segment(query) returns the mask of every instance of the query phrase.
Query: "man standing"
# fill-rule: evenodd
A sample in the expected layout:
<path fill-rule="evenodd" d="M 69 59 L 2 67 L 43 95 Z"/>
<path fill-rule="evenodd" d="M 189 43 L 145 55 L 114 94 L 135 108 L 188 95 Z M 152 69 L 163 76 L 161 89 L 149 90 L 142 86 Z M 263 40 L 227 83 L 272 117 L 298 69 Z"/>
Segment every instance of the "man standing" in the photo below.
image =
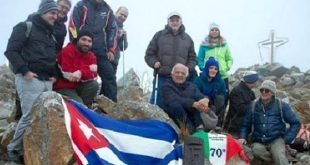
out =
<path fill-rule="evenodd" d="M 55 82 L 54 87 L 55 91 L 86 105 L 89 107 L 91 106 L 93 99 L 96 96 L 98 88 L 98 84 L 96 80 L 97 76 L 97 65 L 96 56 L 90 50 L 92 46 L 92 40 L 93 36 L 90 32 L 86 31 L 80 31 L 77 37 L 73 43 L 69 43 L 66 47 L 61 50 L 57 57 L 59 67 L 62 73 L 62 77 Z"/>
<path fill-rule="evenodd" d="M 224 129 L 229 133 L 236 138 L 238 138 L 239 131 L 241 123 L 246 111 L 246 106 L 256 99 L 255 94 L 252 90 L 252 89 L 257 87 L 259 77 L 256 71 L 246 71 L 243 76 L 243 77 L 238 85 L 234 88 L 232 90 L 230 94 L 230 103 L 229 110 L 227 114 L 224 126 Z"/>
<path fill-rule="evenodd" d="M 7 57 L 13 68 L 13 72 L 16 74 L 15 81 L 16 88 L 21 101 L 22 116 L 18 123 L 13 139 L 7 147 L 8 151 L 8 160 L 19 161 L 19 156 L 23 155 L 23 149 L 22 140 L 25 129 L 29 126 L 30 123 L 32 106 L 36 99 L 42 92 L 52 90 L 52 85 L 56 80 L 57 69 L 56 66 L 56 42 L 53 33 L 53 27 L 57 18 L 58 10 L 56 2 L 52 0 L 45 0 L 40 3 L 38 11 L 33 17 L 31 31 L 27 37 L 28 24 L 24 22 L 18 23 L 13 29 L 13 31 L 9 39 L 5 56 Z"/>
<path fill-rule="evenodd" d="M 95 54 L 97 58 L 98 69 L 98 73 L 102 81 L 100 93 L 104 95 L 109 98 L 115 102 L 117 101 L 116 74 L 112 62 L 114 61 L 117 44 L 116 40 L 117 34 L 117 26 L 115 18 L 113 12 L 107 3 L 103 0 L 81 0 L 75 5 L 69 24 L 69 28 L 71 40 L 77 37 L 80 30 L 86 30 L 92 33 L 94 37 L 93 42 L 92 50 Z"/>
<path fill-rule="evenodd" d="M 129 13 L 127 8 L 123 6 L 121 6 L 121 8 L 120 6 L 116 12 L 115 16 L 118 27 L 117 39 L 118 47 L 117 45 L 117 50 L 116 52 L 114 61 L 112 63 L 114 67 L 116 73 L 120 57 L 120 52 L 126 50 L 128 46 L 127 35 L 127 31 L 123 29 L 124 23 L 127 19 Z"/>
<path fill-rule="evenodd" d="M 285 147 L 286 144 L 291 144 L 293 141 L 299 130 L 301 125 L 299 120 L 288 104 L 280 100 L 275 98 L 276 89 L 276 85 L 274 81 L 269 80 L 265 80 L 262 84 L 260 88 L 261 95 L 258 101 L 255 101 L 251 107 L 247 110 L 240 129 L 240 137 L 239 142 L 242 144 L 246 144 L 246 140 L 252 128 L 252 136 L 253 146 L 252 150 L 254 156 L 264 161 L 269 162 L 273 160 L 274 164 L 281 165 L 289 165 L 288 160 L 286 156 Z M 289 128 L 286 128 L 286 125 L 289 125 Z"/>
<path fill-rule="evenodd" d="M 56 47 L 58 53 L 61 49 L 62 49 L 66 35 L 67 35 L 67 31 L 66 26 L 65 24 L 68 18 L 67 15 L 70 10 L 71 6 L 71 1 L 69 0 L 57 0 L 58 10 L 59 10 L 58 14 L 58 18 L 56 22 L 55 23 L 54 30 L 55 28 L 55 37 L 57 42 Z"/>
<path fill-rule="evenodd" d="M 189 77 L 193 76 L 190 74 L 195 72 L 196 58 L 196 54 L 194 49 L 194 45 L 193 41 L 189 35 L 185 32 L 185 28 L 182 22 L 182 18 L 180 14 L 176 12 L 172 12 L 168 15 L 167 24 L 164 29 L 156 33 L 150 42 L 146 51 L 145 58 L 147 65 L 154 69 L 154 73 L 153 88 L 152 94 L 150 102 L 153 104 L 155 103 L 161 107 L 163 107 L 162 100 L 161 88 L 164 83 L 170 76 L 172 68 L 176 63 L 180 63 L 184 65 L 189 69 Z M 158 92 L 158 96 L 155 102 L 155 90 Z M 158 84 L 156 84 L 156 79 L 158 73 Z M 157 90 L 154 88 L 158 86 Z"/>
<path fill-rule="evenodd" d="M 163 98 L 164 110 L 174 121 L 179 127 L 183 124 L 187 126 L 191 130 L 199 129 L 203 129 L 203 122 L 200 115 L 200 112 L 208 112 L 209 108 L 208 105 L 209 99 L 204 96 L 198 89 L 195 84 L 185 81 L 189 73 L 188 67 L 182 64 L 178 63 L 172 68 L 171 79 L 166 81 L 162 88 L 162 94 Z"/>

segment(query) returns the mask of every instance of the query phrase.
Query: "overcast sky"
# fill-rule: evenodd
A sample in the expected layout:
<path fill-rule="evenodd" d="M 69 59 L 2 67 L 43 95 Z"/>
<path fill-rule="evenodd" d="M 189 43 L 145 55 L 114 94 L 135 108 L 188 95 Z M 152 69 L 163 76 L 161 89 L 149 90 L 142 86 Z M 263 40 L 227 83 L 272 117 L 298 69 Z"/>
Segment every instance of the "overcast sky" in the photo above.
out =
<path fill-rule="evenodd" d="M 145 70 L 151 73 L 151 69 L 145 64 L 144 59 L 145 51 L 149 42 L 155 33 L 163 28 L 167 22 L 167 16 L 170 11 L 178 11 L 182 16 L 186 31 L 192 38 L 195 44 L 195 50 L 198 52 L 200 42 L 208 33 L 208 27 L 211 22 L 215 22 L 220 25 L 221 34 L 226 38 L 231 49 L 234 62 L 231 74 L 238 68 L 243 67 L 248 67 L 254 64 L 262 64 L 269 61 L 268 52 L 268 48 L 261 48 L 263 60 L 261 60 L 257 43 L 268 38 L 271 29 L 276 30 L 276 36 L 289 38 L 289 42 L 277 49 L 276 54 L 275 61 L 280 63 L 287 67 L 298 66 L 303 71 L 310 69 L 309 65 L 310 57 L 310 20 L 310 0 L 304 0 L 215 0 L 211 1 L 207 0 L 111 0 L 106 0 L 115 12 L 120 5 L 129 7 L 129 17 L 124 26 L 128 33 L 129 46 L 125 54 L 125 71 L 132 67 L 140 76 Z M 27 15 L 37 10 L 40 0 L 10 0 L 2 2 L 0 13 L 2 17 L 2 21 L 0 25 L 0 52 L 3 54 L 6 48 L 7 42 L 13 27 L 17 23 L 26 19 Z M 122 74 L 122 57 L 118 71 L 118 79 Z M 5 58 L 2 54 L 0 57 L 0 64 L 5 64 Z M 77 0 L 71 1 L 75 5 Z"/>

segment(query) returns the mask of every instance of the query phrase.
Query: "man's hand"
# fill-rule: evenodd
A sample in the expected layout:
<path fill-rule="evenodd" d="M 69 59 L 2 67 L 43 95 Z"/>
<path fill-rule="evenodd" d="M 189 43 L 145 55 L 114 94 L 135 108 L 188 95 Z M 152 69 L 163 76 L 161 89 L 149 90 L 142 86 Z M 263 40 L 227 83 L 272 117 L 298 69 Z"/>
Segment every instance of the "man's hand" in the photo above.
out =
<path fill-rule="evenodd" d="M 38 77 L 38 75 L 37 74 L 30 71 L 28 71 L 24 76 L 24 77 L 26 80 L 30 80 L 34 78 L 34 77 Z"/>
<path fill-rule="evenodd" d="M 114 54 L 113 53 L 109 51 L 107 54 L 107 57 L 109 61 L 114 61 Z"/>
<path fill-rule="evenodd" d="M 127 31 L 123 30 L 119 30 L 119 36 L 123 37 L 121 36 L 126 35 L 127 35 Z"/>
<path fill-rule="evenodd" d="M 238 139 L 239 144 L 243 144 L 242 145 L 247 143 L 245 139 Z"/>
<path fill-rule="evenodd" d="M 156 69 L 160 68 L 161 65 L 159 61 L 157 61 L 156 63 L 155 61 L 154 68 Z"/>
<path fill-rule="evenodd" d="M 197 110 L 200 112 L 204 112 L 207 113 L 209 109 L 208 104 L 203 104 L 205 103 L 197 101 L 195 102 L 194 102 L 192 106 Z"/>
<path fill-rule="evenodd" d="M 55 83 L 56 82 L 56 78 L 54 77 L 49 77 L 49 81 L 52 81 L 50 82 Z"/>
<path fill-rule="evenodd" d="M 95 64 L 93 64 L 89 66 L 90 70 L 93 72 L 97 72 L 98 68 L 99 67 Z"/>
<path fill-rule="evenodd" d="M 76 82 L 80 81 L 81 77 L 81 72 L 78 70 L 74 72 L 69 75 L 69 79 L 68 80 L 72 82 Z"/>

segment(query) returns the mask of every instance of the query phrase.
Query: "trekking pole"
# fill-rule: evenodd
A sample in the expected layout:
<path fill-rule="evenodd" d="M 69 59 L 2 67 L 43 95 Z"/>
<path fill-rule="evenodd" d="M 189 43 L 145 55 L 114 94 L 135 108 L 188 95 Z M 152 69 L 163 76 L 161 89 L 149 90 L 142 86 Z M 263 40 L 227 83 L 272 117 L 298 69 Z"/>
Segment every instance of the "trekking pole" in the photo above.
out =
<path fill-rule="evenodd" d="M 122 42 L 123 47 L 122 47 L 123 61 L 123 89 L 125 86 L 125 39 L 123 39 Z"/>
<path fill-rule="evenodd" d="M 158 73 L 156 69 L 155 71 L 155 75 L 156 73 L 155 78 L 155 82 L 154 95 L 154 104 L 152 105 L 156 105 L 157 101 L 158 87 Z"/>

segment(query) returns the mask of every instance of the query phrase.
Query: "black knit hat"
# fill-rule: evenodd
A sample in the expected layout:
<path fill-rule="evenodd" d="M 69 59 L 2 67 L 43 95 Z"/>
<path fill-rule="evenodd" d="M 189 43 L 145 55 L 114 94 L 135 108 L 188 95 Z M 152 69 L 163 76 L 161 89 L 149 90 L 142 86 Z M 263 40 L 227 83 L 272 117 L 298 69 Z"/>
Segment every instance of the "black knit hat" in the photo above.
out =
<path fill-rule="evenodd" d="M 58 10 L 57 3 L 53 0 L 42 0 L 39 6 L 38 11 L 39 14 L 42 15 L 49 11 L 54 10 Z"/>
<path fill-rule="evenodd" d="M 83 36 L 87 36 L 91 38 L 93 41 L 93 35 L 90 31 L 86 30 L 82 30 L 78 32 L 78 35 L 76 39 L 77 41 Z"/>

